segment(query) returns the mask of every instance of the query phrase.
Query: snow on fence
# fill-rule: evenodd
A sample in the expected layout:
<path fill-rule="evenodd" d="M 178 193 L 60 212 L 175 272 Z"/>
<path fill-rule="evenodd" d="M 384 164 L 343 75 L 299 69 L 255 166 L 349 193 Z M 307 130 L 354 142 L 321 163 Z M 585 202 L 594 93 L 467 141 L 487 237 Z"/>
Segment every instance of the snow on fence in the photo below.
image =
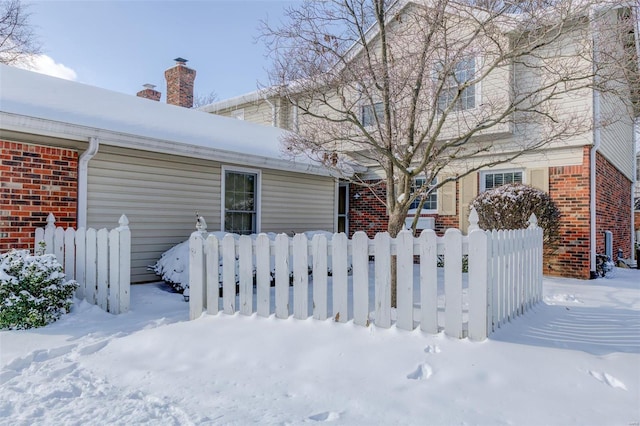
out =
<path fill-rule="evenodd" d="M 443 329 L 447 335 L 459 338 L 484 339 L 499 326 L 521 314 L 542 298 L 542 230 L 533 214 L 528 229 L 502 231 L 481 231 L 477 225 L 477 213 L 472 209 L 470 233 L 464 237 L 459 229 L 448 229 L 441 238 L 432 230 L 424 230 L 418 238 L 409 231 L 401 231 L 395 239 L 387 233 L 378 233 L 372 241 L 364 232 L 356 232 L 349 241 L 344 233 L 335 234 L 331 240 L 319 234 L 308 240 L 304 234 L 298 234 L 291 238 L 281 233 L 272 241 L 263 233 L 254 240 L 248 236 L 240 236 L 237 240 L 228 234 L 221 240 L 201 229 L 190 236 L 190 319 L 196 319 L 204 311 L 215 315 L 219 310 L 219 267 L 222 275 L 222 311 L 227 314 L 240 313 L 246 315 L 253 314 L 254 283 L 257 314 L 265 317 L 275 313 L 276 318 L 288 318 L 291 304 L 294 318 L 305 319 L 309 317 L 309 283 L 311 275 L 312 305 L 313 318 L 322 320 L 332 317 L 339 322 L 347 322 L 351 315 L 355 324 L 366 326 L 373 322 L 380 327 L 390 327 L 392 323 L 391 292 L 392 256 L 396 257 L 397 290 L 395 324 L 400 329 L 413 330 L 417 321 L 424 332 L 437 333 Z M 440 316 L 444 323 L 439 323 L 438 288 L 438 255 L 444 255 L 444 315 Z M 468 312 L 463 311 L 463 255 L 468 255 Z M 372 318 L 369 309 L 369 262 L 373 257 L 374 309 Z M 419 264 L 419 300 L 414 300 L 414 262 L 418 258 Z M 271 312 L 271 269 L 275 269 L 275 312 Z M 331 302 L 333 309 L 329 314 L 328 267 L 330 263 L 332 272 Z M 350 299 L 348 274 L 349 264 L 352 268 L 352 295 Z M 292 270 L 293 301 L 289 299 L 290 275 Z M 236 269 L 238 280 L 238 308 L 236 304 Z"/>
<path fill-rule="evenodd" d="M 73 279 L 80 283 L 75 295 L 80 299 L 85 299 L 90 303 L 100 306 L 105 311 L 116 314 L 128 312 L 130 304 L 130 277 L 131 237 L 126 216 L 122 215 L 119 221 L 119 227 L 109 231 L 103 228 L 99 230 L 79 228 L 79 229 L 56 227 L 54 214 L 48 215 L 46 228 L 37 228 L 35 232 L 35 242 L 36 250 L 43 242 L 45 252 L 54 254 L 63 267 L 67 279 Z"/>

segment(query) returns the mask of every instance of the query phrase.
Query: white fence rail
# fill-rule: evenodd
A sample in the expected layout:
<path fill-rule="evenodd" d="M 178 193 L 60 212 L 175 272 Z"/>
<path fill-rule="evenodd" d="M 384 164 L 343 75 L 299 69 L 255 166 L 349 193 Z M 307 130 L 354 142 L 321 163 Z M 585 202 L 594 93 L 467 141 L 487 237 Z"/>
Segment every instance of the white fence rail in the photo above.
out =
<path fill-rule="evenodd" d="M 128 312 L 130 304 L 130 277 L 131 237 L 126 216 L 122 215 L 119 221 L 119 227 L 111 230 L 103 229 L 98 230 L 81 228 L 77 229 L 56 227 L 54 214 L 48 215 L 46 228 L 37 228 L 35 232 L 35 246 L 37 251 L 39 244 L 44 243 L 45 253 L 53 253 L 63 266 L 66 279 L 75 279 L 79 284 L 76 296 L 100 307 L 106 311 L 115 314 Z"/>
<path fill-rule="evenodd" d="M 309 241 L 303 233 L 290 238 L 284 233 L 271 240 L 263 233 L 254 240 L 248 236 L 234 237 L 228 234 L 221 240 L 203 230 L 195 231 L 190 238 L 190 319 L 196 319 L 204 311 L 215 315 L 220 309 L 225 313 L 257 314 L 264 317 L 273 314 L 278 318 L 286 318 L 292 313 L 294 318 L 307 319 L 310 313 L 319 321 L 331 317 L 341 323 L 352 318 L 355 324 L 366 326 L 372 322 L 381 327 L 390 327 L 392 323 L 391 294 L 392 256 L 397 260 L 397 278 L 395 324 L 400 329 L 412 330 L 418 322 L 421 329 L 432 334 L 443 330 L 449 336 L 482 340 L 498 327 L 522 313 L 542 298 L 542 233 L 533 216 L 529 229 L 508 231 L 483 231 L 477 228 L 477 219 L 473 218 L 470 235 L 465 237 L 458 229 L 448 229 L 443 237 L 438 237 L 433 230 L 424 230 L 417 239 L 408 231 L 401 231 L 395 239 L 381 232 L 371 241 L 364 232 L 356 232 L 350 241 L 344 234 L 335 234 L 330 241 L 323 235 L 316 235 Z M 438 255 L 444 256 L 444 306 L 438 303 Z M 464 291 L 463 255 L 468 255 L 468 291 Z M 419 272 L 413 272 L 415 259 L 419 259 Z M 329 289 L 328 264 L 332 272 Z M 349 264 L 352 271 L 351 289 L 349 277 Z M 271 283 L 275 286 L 272 302 Z M 373 293 L 368 290 L 371 282 L 374 287 Z M 468 309 L 463 302 L 463 295 L 467 302 Z M 290 301 L 290 284 L 293 289 Z M 370 269 L 370 258 L 374 264 Z"/>

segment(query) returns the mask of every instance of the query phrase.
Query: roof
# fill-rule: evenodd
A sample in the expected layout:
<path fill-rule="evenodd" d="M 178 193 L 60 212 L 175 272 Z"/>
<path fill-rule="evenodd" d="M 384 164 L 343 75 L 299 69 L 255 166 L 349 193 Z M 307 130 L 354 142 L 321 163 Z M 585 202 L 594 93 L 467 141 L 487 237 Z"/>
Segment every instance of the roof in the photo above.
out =
<path fill-rule="evenodd" d="M 69 139 L 84 140 L 88 137 L 97 137 L 101 144 L 119 146 L 236 163 L 240 164 L 326 175 L 331 174 L 328 170 L 306 159 L 291 161 L 281 150 L 281 139 L 287 132 L 281 129 L 206 113 L 201 111 L 180 107 L 53 77 L 0 64 L 0 128 L 29 133 L 44 134 L 55 131 Z"/>

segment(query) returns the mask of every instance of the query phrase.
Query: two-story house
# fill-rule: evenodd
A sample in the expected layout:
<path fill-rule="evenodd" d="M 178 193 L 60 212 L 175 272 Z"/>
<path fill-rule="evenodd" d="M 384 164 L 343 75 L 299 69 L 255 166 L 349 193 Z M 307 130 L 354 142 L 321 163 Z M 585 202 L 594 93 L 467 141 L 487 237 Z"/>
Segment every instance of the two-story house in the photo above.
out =
<path fill-rule="evenodd" d="M 511 159 L 493 164 L 489 161 L 467 175 L 470 161 L 452 161 L 440 171 L 437 179 L 460 176 L 457 180 L 444 185 L 429 195 L 420 213 L 419 228 L 433 227 L 439 233 L 452 226 L 466 230 L 470 202 L 478 193 L 511 182 L 526 183 L 548 192 L 561 210 L 561 245 L 555 254 L 545 260 L 545 274 L 590 278 L 595 270 L 595 254 L 605 252 L 605 231 L 611 232 L 615 258 L 619 249 L 625 259 L 633 257 L 633 186 L 635 179 L 635 149 L 634 114 L 638 115 L 637 88 L 624 87 L 614 94 L 597 86 L 599 76 L 593 74 L 594 85 L 584 85 L 574 92 L 567 91 L 549 101 L 557 115 L 554 120 L 569 129 L 574 125 L 583 129 L 569 135 L 560 134 L 537 149 L 520 153 Z M 630 73 L 637 76 L 637 22 L 625 27 L 622 23 L 635 22 L 637 10 L 620 2 L 613 7 L 593 10 L 576 18 L 577 25 L 566 32 L 559 32 L 544 50 L 535 53 L 536 60 L 560 61 L 571 58 L 576 67 L 599 67 L 598 52 L 622 50 L 629 51 L 636 60 Z M 202 107 L 204 111 L 304 133 L 311 124 L 305 110 L 281 95 L 277 88 L 268 88 Z M 465 111 L 475 112 L 501 97 L 511 98 L 540 78 L 540 69 L 519 58 L 498 66 L 483 78 L 465 86 L 456 106 L 458 120 L 449 127 L 459 129 Z M 346 181 L 340 186 L 337 216 L 339 229 L 350 234 L 362 230 L 371 235 L 387 229 L 387 209 L 381 201 L 386 197 L 384 185 L 364 187 Z M 519 115 L 513 112 L 507 120 L 474 137 L 478 143 L 491 145 L 489 152 L 477 154 L 478 162 L 498 151 L 515 151 L 539 129 L 519 119 Z M 472 80 L 488 63 L 486 51 L 476 50 L 470 60 L 459 62 L 453 72 L 458 85 Z M 380 181 L 385 175 L 375 161 L 368 161 L 354 149 L 350 156 L 367 169 L 357 172 L 358 180 L 369 183 Z M 354 105 L 363 124 L 375 118 L 379 104 Z M 432 101 L 431 108 L 444 109 L 448 92 L 446 86 Z M 604 37 L 607 29 L 627 27 L 624 38 Z M 391 18 L 402 23 L 402 14 L 416 2 L 404 2 L 404 7 Z M 504 35 L 507 40 L 513 34 L 509 28 Z M 416 187 L 426 184 L 416 177 Z M 621 86 L 624 82 L 617 81 L 610 84 Z M 417 212 L 411 208 L 408 219 Z M 369 38 L 374 44 L 375 34 Z M 584 59 L 589 53 L 592 60 Z"/>

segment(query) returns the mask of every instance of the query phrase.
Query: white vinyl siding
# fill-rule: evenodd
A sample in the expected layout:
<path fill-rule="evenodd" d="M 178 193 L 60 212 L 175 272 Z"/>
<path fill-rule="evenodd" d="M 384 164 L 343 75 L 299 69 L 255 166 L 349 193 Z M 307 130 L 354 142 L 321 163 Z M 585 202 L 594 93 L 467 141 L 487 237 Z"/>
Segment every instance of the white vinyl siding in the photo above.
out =
<path fill-rule="evenodd" d="M 132 282 L 141 282 L 159 279 L 146 268 L 154 264 L 162 253 L 176 244 L 186 240 L 195 229 L 196 210 L 213 226 L 220 215 L 220 198 L 219 194 L 220 166 L 212 162 L 131 150 L 113 149 L 101 146 L 101 151 L 89 162 L 88 183 L 88 226 L 96 228 L 106 227 L 110 229 L 117 226 L 119 216 L 127 214 L 132 235 Z"/>
<path fill-rule="evenodd" d="M 335 179 L 328 177 L 311 176 L 299 173 L 291 173 L 268 170 L 262 170 L 261 189 L 261 232 L 283 232 L 290 233 L 311 230 L 325 230 L 333 232 L 335 224 L 335 202 L 336 192 Z"/>

